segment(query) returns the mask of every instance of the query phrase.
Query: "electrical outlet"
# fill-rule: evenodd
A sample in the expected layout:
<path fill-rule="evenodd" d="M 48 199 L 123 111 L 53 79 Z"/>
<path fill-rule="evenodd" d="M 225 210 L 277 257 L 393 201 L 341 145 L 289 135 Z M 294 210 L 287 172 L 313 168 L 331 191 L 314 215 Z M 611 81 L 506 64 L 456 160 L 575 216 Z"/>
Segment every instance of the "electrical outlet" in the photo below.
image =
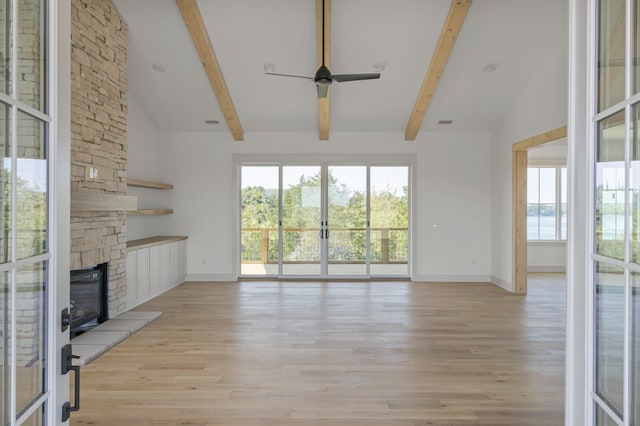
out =
<path fill-rule="evenodd" d="M 98 169 L 93 167 L 90 167 L 89 170 L 89 178 L 92 179 L 97 179 L 98 175 Z"/>

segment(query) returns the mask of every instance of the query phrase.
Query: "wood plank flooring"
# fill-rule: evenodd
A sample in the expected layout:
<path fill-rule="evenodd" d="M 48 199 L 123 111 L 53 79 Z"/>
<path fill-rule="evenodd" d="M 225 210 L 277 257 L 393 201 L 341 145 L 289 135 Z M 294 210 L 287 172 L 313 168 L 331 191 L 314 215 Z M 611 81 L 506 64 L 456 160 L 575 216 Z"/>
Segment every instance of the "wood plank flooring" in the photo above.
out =
<path fill-rule="evenodd" d="M 240 426 L 297 425 L 348 426 L 563 425 L 565 294 L 564 279 L 531 278 L 528 296 L 514 296 L 490 284 L 379 282 L 288 282 L 186 283 L 136 309 L 163 311 L 162 317 L 82 370 L 81 411 L 73 414 L 71 425 L 225 425 Z"/>

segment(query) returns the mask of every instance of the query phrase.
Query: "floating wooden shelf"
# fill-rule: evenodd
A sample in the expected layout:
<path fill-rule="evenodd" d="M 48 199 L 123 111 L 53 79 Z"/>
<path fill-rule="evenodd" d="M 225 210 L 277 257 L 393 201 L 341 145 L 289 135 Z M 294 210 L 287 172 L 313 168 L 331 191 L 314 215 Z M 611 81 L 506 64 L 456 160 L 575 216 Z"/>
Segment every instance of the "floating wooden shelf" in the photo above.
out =
<path fill-rule="evenodd" d="M 137 216 L 150 215 L 165 215 L 172 214 L 174 213 L 173 209 L 140 209 L 136 210 L 133 210 L 128 212 L 129 215 Z"/>
<path fill-rule="evenodd" d="M 130 186 L 146 188 L 154 189 L 169 190 L 173 189 L 174 187 L 172 184 L 162 183 L 142 180 L 129 178 L 127 180 L 127 185 Z"/>
<path fill-rule="evenodd" d="M 71 192 L 71 211 L 133 211 L 137 210 L 137 197 L 129 195 L 122 195 L 103 192 Z"/>

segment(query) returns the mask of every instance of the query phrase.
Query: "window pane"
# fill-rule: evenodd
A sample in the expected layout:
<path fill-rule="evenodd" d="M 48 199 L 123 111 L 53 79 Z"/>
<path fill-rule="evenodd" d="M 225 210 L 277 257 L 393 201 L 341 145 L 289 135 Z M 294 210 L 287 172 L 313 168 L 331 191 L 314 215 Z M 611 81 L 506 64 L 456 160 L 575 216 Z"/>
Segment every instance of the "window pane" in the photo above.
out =
<path fill-rule="evenodd" d="M 11 2 L 5 1 L 0 1 L 0 91 L 9 94 L 11 90 L 10 80 L 11 60 L 10 52 L 11 40 L 10 30 L 11 26 Z"/>
<path fill-rule="evenodd" d="M 11 207 L 11 141 L 9 133 L 10 128 L 9 113 L 9 108 L 4 104 L 0 103 L 0 263 L 6 263 L 9 259 L 11 251 L 11 240 L 10 236 L 11 230 L 11 217 L 10 215 Z"/>
<path fill-rule="evenodd" d="M 22 421 L 21 426 L 41 426 L 44 424 L 43 421 L 43 407 L 39 410 L 37 410 L 27 419 L 23 422 Z"/>
<path fill-rule="evenodd" d="M 539 240 L 539 217 L 540 213 L 539 204 L 540 200 L 539 195 L 539 168 L 535 167 L 529 167 L 527 170 L 527 238 L 530 240 Z"/>
<path fill-rule="evenodd" d="M 634 8 L 633 25 L 633 53 L 634 58 L 640 58 L 640 2 L 636 0 L 632 2 Z M 634 60 L 631 65 L 632 65 L 632 70 L 634 94 L 640 91 L 640 62 Z"/>
<path fill-rule="evenodd" d="M 561 180 L 560 184 L 561 188 L 561 233 L 560 238 L 565 241 L 567 237 L 567 170 L 565 166 L 561 170 Z"/>
<path fill-rule="evenodd" d="M 624 350 L 624 269 L 601 263 L 596 263 L 594 302 L 595 387 L 596 393 L 620 416 L 623 411 L 623 392 L 624 374 L 623 370 Z"/>
<path fill-rule="evenodd" d="M 556 169 L 547 167 L 545 168 L 540 168 L 540 185 L 539 183 L 540 191 L 540 203 L 549 203 L 556 204 Z"/>
<path fill-rule="evenodd" d="M 18 413 L 23 412 L 32 402 L 43 394 L 45 383 L 43 373 L 46 363 L 45 332 L 46 282 L 46 263 L 42 262 L 23 267 L 16 272 L 16 336 L 16 406 Z"/>
<path fill-rule="evenodd" d="M 298 275 L 315 275 L 321 273 L 321 241 L 320 237 L 321 223 L 321 168 L 317 166 L 298 167 L 294 166 L 286 166 L 282 168 L 283 182 L 282 241 L 283 249 L 283 274 Z"/>
<path fill-rule="evenodd" d="M 328 223 L 329 237 L 327 242 L 328 248 L 328 274 L 333 275 L 366 275 L 366 224 L 367 166 L 329 166 L 328 171 Z M 393 211 L 388 211 L 388 215 L 392 215 Z"/>
<path fill-rule="evenodd" d="M 527 203 L 527 238 L 530 240 L 539 240 L 540 214 L 539 203 Z"/>
<path fill-rule="evenodd" d="M 632 391 L 631 400 L 635 402 L 631 409 L 633 416 L 633 420 L 632 424 L 640 425 L 640 273 L 632 273 L 631 302 L 631 310 L 632 314 L 631 325 L 632 338 L 631 347 L 632 348 L 631 369 Z"/>
<path fill-rule="evenodd" d="M 636 104 L 632 111 L 633 119 L 633 124 L 631 132 L 631 141 L 630 166 L 629 177 L 630 181 L 629 185 L 630 207 L 630 253 L 632 262 L 640 264 L 640 127 L 640 109 Z"/>
<path fill-rule="evenodd" d="M 618 426 L 618 423 L 608 416 L 608 414 L 599 406 L 595 403 L 595 426 Z"/>
<path fill-rule="evenodd" d="M 409 238 L 408 230 L 409 216 L 408 208 L 409 172 L 408 166 L 371 166 L 370 171 L 370 219 L 371 223 L 370 234 L 371 260 L 370 271 L 371 275 L 390 275 L 405 276 L 409 274 L 408 266 Z"/>
<path fill-rule="evenodd" d="M 46 249 L 47 207 L 47 169 L 46 152 L 44 142 L 44 123 L 24 113 L 18 113 L 18 151 L 17 174 L 17 255 L 18 259 L 26 258 L 44 253 Z"/>
<path fill-rule="evenodd" d="M 0 381 L 1 379 L 0 387 L 1 391 L 0 396 L 0 420 L 4 426 L 9 423 L 10 409 L 10 391 L 10 360 L 8 356 L 9 340 L 10 336 L 8 319 L 9 295 L 9 272 L 0 272 L 0 330 L 3 334 L 0 337 Z"/>
<path fill-rule="evenodd" d="M 278 208 L 279 166 L 242 166 L 241 171 L 241 220 L 242 224 L 241 235 L 241 275 L 278 275 Z"/>
<path fill-rule="evenodd" d="M 18 5 L 18 20 L 20 24 L 20 32 L 18 36 L 18 52 L 17 63 L 18 71 L 17 75 L 19 99 L 34 108 L 44 112 L 45 75 L 46 65 L 44 33 L 44 0 L 19 0 Z"/>
<path fill-rule="evenodd" d="M 600 0 L 599 17 L 598 70 L 598 110 L 601 111 L 624 100 L 625 70 L 625 0 Z"/>
<path fill-rule="evenodd" d="M 540 203 L 539 192 L 539 168 L 533 167 L 529 167 L 527 171 L 527 203 Z"/>
<path fill-rule="evenodd" d="M 539 207 L 539 240 L 556 240 L 556 221 L 557 217 L 556 206 L 556 168 L 547 167 L 539 168 L 539 198 L 540 202 Z"/>
<path fill-rule="evenodd" d="M 598 124 L 598 130 L 596 174 L 596 210 L 595 214 L 596 220 L 596 253 L 620 259 L 624 259 L 624 225 L 625 221 L 624 214 L 625 193 L 624 144 L 625 135 L 624 124 L 624 113 L 621 112 L 605 119 Z"/>
<path fill-rule="evenodd" d="M 556 204 L 554 203 L 552 204 L 540 204 L 539 231 L 539 240 L 556 240 Z"/>

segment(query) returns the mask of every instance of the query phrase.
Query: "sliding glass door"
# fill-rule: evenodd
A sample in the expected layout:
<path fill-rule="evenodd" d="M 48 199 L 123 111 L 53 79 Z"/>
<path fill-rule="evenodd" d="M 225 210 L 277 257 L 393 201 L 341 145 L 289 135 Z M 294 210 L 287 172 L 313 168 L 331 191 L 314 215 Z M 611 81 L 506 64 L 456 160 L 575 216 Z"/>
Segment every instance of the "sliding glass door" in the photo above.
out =
<path fill-rule="evenodd" d="M 406 166 L 371 166 L 370 171 L 370 213 L 371 267 L 370 274 L 374 276 L 396 275 L 400 276 L 409 275 L 409 174 Z"/>
<path fill-rule="evenodd" d="M 240 276 L 290 277 L 367 277 L 374 276 L 407 277 L 409 273 L 409 165 L 340 165 L 328 164 L 306 165 L 252 165 L 240 165 L 241 228 L 240 233 Z"/>
<path fill-rule="evenodd" d="M 325 233 L 327 245 L 327 274 L 335 276 L 368 276 L 367 264 L 367 166 L 327 166 L 327 220 Z"/>
<path fill-rule="evenodd" d="M 282 246 L 280 260 L 280 275 L 298 276 L 321 275 L 322 271 L 321 256 L 324 231 L 321 223 L 322 219 L 321 166 L 283 166 L 282 171 L 282 213 L 281 224 Z"/>

